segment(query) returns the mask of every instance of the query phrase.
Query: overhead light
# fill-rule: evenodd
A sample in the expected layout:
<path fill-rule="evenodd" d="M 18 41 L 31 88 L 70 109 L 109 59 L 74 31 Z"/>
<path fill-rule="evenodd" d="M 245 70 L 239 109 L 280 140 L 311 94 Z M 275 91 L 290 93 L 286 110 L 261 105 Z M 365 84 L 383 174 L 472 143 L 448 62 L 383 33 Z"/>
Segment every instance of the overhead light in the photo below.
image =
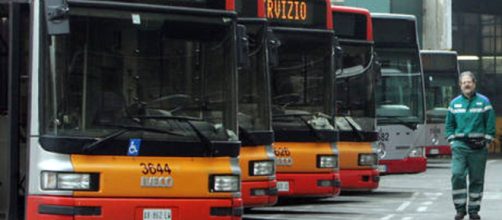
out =
<path fill-rule="evenodd" d="M 457 58 L 458 60 L 471 61 L 479 60 L 479 56 L 471 55 L 459 55 Z"/>

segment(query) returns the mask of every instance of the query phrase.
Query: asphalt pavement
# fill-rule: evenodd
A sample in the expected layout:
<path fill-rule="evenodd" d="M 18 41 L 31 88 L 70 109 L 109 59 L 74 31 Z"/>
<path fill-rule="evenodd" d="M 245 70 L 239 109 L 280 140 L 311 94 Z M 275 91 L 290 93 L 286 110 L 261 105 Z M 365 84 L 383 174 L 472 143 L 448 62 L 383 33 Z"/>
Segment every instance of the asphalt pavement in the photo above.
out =
<path fill-rule="evenodd" d="M 451 198 L 450 169 L 450 161 L 447 157 L 443 159 L 429 159 L 427 172 L 419 174 L 407 174 L 382 176 L 379 189 L 369 192 L 354 192 L 344 193 L 337 197 L 319 200 L 305 199 L 298 199 L 283 201 L 276 206 L 250 209 L 246 211 L 243 219 L 249 220 L 270 219 L 300 219 L 305 220 L 309 219 L 380 220 L 442 220 L 453 219 L 455 212 Z M 488 160 L 485 181 L 485 189 L 480 214 L 483 220 L 502 220 L 502 158 Z"/>

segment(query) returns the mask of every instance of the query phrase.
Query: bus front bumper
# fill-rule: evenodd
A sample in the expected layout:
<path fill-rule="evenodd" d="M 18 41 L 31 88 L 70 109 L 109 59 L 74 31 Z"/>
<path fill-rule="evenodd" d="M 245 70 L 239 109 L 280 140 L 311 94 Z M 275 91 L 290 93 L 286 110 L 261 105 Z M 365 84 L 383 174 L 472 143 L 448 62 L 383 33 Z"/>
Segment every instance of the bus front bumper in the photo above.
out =
<path fill-rule="evenodd" d="M 242 181 L 242 198 L 244 207 L 252 207 L 269 206 L 274 205 L 277 201 L 278 197 L 277 186 L 277 182 L 274 178 L 274 180 L 262 181 Z"/>
<path fill-rule="evenodd" d="M 188 219 L 235 220 L 240 219 L 243 213 L 242 202 L 242 198 L 230 198 L 226 199 L 212 198 L 185 198 L 168 199 L 156 198 L 83 198 L 56 196 L 45 196 L 31 195 L 27 199 L 26 219 L 31 220 L 100 220 L 114 220 L 118 219 L 123 220 L 135 220 L 158 219 L 159 215 L 164 219 L 170 219 L 175 220 Z"/>
<path fill-rule="evenodd" d="M 277 173 L 277 183 L 278 193 L 280 197 L 330 197 L 334 196 L 339 195 L 341 188 L 340 189 L 341 183 L 339 173 L 332 172 L 334 173 Z"/>
<path fill-rule="evenodd" d="M 427 158 L 423 157 L 409 157 L 399 160 L 380 160 L 379 163 L 379 168 L 380 174 L 391 174 L 412 173 L 418 173 L 425 172 L 426 170 L 427 162 Z"/>
<path fill-rule="evenodd" d="M 340 169 L 340 177 L 342 181 L 341 186 L 342 190 L 372 190 L 378 188 L 380 179 L 379 172 L 375 169 L 353 170 L 348 170 Z"/>

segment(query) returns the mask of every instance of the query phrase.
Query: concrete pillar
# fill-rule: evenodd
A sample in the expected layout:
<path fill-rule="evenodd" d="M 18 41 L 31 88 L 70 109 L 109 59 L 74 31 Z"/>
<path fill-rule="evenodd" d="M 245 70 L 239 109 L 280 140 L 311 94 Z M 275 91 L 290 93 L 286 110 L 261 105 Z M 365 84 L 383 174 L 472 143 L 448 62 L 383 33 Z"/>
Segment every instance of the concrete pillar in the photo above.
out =
<path fill-rule="evenodd" d="M 423 0 L 423 30 L 422 34 L 423 44 L 423 49 L 427 49 L 450 50 L 452 47 L 452 0 Z"/>

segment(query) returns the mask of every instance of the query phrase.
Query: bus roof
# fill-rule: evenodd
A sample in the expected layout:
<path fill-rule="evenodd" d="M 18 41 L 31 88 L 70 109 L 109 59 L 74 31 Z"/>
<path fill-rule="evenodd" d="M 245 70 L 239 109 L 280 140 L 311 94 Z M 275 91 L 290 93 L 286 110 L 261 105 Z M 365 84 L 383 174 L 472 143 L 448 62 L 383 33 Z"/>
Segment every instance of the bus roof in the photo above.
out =
<path fill-rule="evenodd" d="M 420 53 L 422 61 L 422 65 L 424 73 L 451 72 L 455 72 L 458 74 L 459 69 L 458 66 L 457 51 L 435 50 L 421 50 Z"/>
<path fill-rule="evenodd" d="M 414 15 L 396 14 L 372 13 L 373 28 L 375 45 L 379 47 L 412 48 L 418 48 L 418 37 L 416 17 Z"/>
<path fill-rule="evenodd" d="M 414 15 L 404 14 L 385 13 L 371 13 L 371 17 L 373 18 L 382 19 L 390 19 L 403 20 L 407 20 L 416 22 L 416 18 Z"/>
<path fill-rule="evenodd" d="M 337 24 L 340 25 L 334 17 L 338 14 L 336 13 L 343 14 L 341 13 L 360 15 L 366 17 L 365 22 L 366 26 L 365 30 L 359 30 L 365 32 L 365 40 L 373 41 L 373 27 L 371 17 L 371 15 L 368 9 L 355 7 L 339 6 L 332 6 L 331 8 L 333 15 L 333 24 L 335 31 L 335 35 L 340 35 L 337 33 L 343 32 L 343 30 L 338 30 L 337 32 Z M 353 35 L 354 36 L 347 35 L 349 36 L 341 36 L 341 38 L 350 39 L 354 39 L 359 38 Z M 359 25 L 354 21 L 354 26 Z M 353 31 L 357 31 L 356 30 L 357 27 L 354 27 Z M 342 35 L 346 35 L 344 34 L 339 34 Z M 355 20 L 356 18 L 353 19 Z M 349 27 L 344 27 L 347 28 Z M 360 36 L 359 39 L 361 38 Z"/>
<path fill-rule="evenodd" d="M 239 17 L 250 18 L 265 18 L 265 1 L 267 0 L 237 0 L 236 4 L 237 4 L 236 9 L 239 13 Z"/>
<path fill-rule="evenodd" d="M 167 6 L 179 6 L 184 7 L 197 8 L 217 10 L 223 10 L 232 11 L 236 10 L 236 0 L 167 0 L 169 1 L 163 0 L 108 0 L 112 2 L 130 3 L 153 4 Z"/>
<path fill-rule="evenodd" d="M 331 8 L 333 12 L 342 12 L 346 13 L 361 14 L 370 17 L 371 15 L 368 9 L 364 8 L 352 7 L 335 5 L 331 7 Z"/>
<path fill-rule="evenodd" d="M 437 54 L 448 55 L 457 56 L 457 52 L 456 51 L 440 50 L 420 50 L 420 53 L 423 54 Z"/>

